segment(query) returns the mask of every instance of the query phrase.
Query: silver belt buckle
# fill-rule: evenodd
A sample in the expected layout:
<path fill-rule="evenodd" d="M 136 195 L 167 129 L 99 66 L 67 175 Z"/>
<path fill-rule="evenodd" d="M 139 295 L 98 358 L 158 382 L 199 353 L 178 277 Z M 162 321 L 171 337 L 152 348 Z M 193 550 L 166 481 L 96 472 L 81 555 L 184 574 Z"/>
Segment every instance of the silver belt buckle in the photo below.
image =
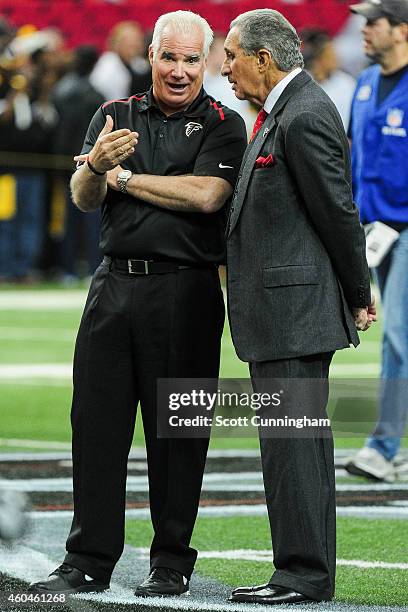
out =
<path fill-rule="evenodd" d="M 133 260 L 129 259 L 127 260 L 128 266 L 128 270 L 129 274 L 143 274 L 148 275 L 149 273 L 149 261 L 145 260 Z M 144 264 L 144 272 L 133 271 L 132 266 L 132 261 L 143 262 Z"/>

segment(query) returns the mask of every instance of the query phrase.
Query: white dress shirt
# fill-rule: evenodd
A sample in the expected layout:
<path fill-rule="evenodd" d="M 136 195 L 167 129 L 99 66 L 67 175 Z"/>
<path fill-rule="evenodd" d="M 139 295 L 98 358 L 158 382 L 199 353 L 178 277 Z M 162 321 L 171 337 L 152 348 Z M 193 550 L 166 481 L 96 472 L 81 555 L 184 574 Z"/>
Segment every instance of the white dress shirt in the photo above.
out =
<path fill-rule="evenodd" d="M 285 76 L 271 91 L 268 95 L 263 107 L 265 111 L 269 114 L 273 109 L 276 103 L 286 87 L 302 70 L 301 68 L 296 68 Z"/>

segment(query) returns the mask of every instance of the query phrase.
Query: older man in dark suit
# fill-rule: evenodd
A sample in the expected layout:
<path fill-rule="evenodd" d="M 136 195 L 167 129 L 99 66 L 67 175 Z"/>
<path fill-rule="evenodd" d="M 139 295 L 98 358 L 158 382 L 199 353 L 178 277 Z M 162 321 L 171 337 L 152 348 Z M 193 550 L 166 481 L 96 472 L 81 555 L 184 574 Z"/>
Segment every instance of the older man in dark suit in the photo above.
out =
<path fill-rule="evenodd" d="M 250 100 L 261 107 L 239 174 L 231 209 L 228 234 L 228 279 L 229 313 L 233 339 L 238 356 L 249 363 L 254 390 L 266 390 L 270 379 L 316 379 L 322 383 L 322 393 L 309 386 L 302 400 L 308 411 L 315 403 L 316 412 L 325 415 L 329 366 L 335 350 L 359 344 L 357 330 L 366 330 L 375 318 L 375 309 L 371 302 L 369 277 L 365 254 L 365 238 L 352 197 L 348 144 L 339 115 L 330 99 L 303 69 L 303 60 L 296 31 L 280 13 L 268 8 L 242 14 L 232 22 L 225 44 L 226 59 L 221 70 L 231 83 L 237 97 Z M 277 604 L 330 600 L 334 594 L 335 571 L 335 496 L 333 444 L 330 428 L 324 435 L 316 433 L 300 437 L 287 435 L 272 438 L 264 428 L 261 432 L 261 450 L 266 496 L 273 541 L 275 571 L 267 585 L 237 588 L 229 599 L 242 602 Z M 300 408 L 291 402 L 285 408 L 289 417 Z"/>

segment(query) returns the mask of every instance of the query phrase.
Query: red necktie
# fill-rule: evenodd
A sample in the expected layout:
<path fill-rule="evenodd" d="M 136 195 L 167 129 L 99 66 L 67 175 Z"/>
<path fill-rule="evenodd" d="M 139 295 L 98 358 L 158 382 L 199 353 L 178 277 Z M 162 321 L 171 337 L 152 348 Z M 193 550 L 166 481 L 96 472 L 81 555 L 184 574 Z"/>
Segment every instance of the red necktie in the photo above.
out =
<path fill-rule="evenodd" d="M 262 108 L 259 112 L 257 116 L 256 120 L 254 124 L 253 129 L 251 136 L 250 141 L 252 141 L 259 130 L 262 126 L 266 119 L 268 115 L 268 113 Z"/>

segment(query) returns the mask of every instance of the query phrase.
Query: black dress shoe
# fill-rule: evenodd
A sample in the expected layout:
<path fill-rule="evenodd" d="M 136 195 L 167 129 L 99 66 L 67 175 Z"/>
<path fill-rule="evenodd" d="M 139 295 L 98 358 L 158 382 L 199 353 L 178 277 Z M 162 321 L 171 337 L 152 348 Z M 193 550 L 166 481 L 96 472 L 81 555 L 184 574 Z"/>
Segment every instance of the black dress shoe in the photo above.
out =
<path fill-rule="evenodd" d="M 244 587 L 235 589 L 229 599 L 229 601 L 247 603 L 255 603 L 272 605 L 289 604 L 295 604 L 310 603 L 316 601 L 300 593 L 288 588 L 270 585 L 259 585 L 261 586 L 249 587 Z"/>
<path fill-rule="evenodd" d="M 94 579 L 78 569 L 64 563 L 51 573 L 48 578 L 43 581 L 30 584 L 28 591 L 34 593 L 62 593 L 71 594 L 87 592 L 99 592 L 109 589 L 109 584 L 104 584 Z"/>
<path fill-rule="evenodd" d="M 247 594 L 251 593 L 265 589 L 269 587 L 269 583 L 261 585 L 246 587 L 238 587 L 232 591 L 232 595 L 238 594 L 239 593 L 243 593 Z"/>
<path fill-rule="evenodd" d="M 179 572 L 169 568 L 155 568 L 144 582 L 136 588 L 135 595 L 139 597 L 164 596 L 168 596 L 173 595 L 177 596 L 184 595 L 189 595 L 189 580 Z"/>

